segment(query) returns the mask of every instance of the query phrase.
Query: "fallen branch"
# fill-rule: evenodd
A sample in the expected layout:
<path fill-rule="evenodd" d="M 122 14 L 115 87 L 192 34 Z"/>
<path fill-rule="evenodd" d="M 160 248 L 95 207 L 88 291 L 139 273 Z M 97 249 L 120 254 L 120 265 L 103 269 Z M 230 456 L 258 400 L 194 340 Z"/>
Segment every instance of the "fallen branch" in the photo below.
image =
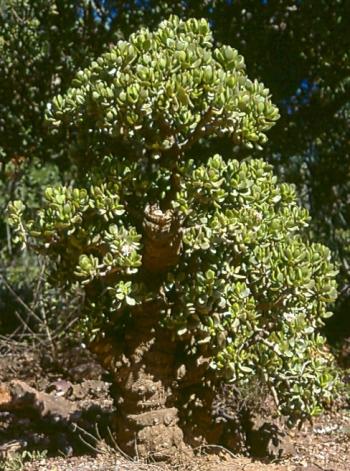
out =
<path fill-rule="evenodd" d="M 57 397 L 37 390 L 31 387 L 24 382 L 19 380 L 14 380 L 8 383 L 4 383 L 0 384 L 0 410 L 3 410 L 12 412 L 17 411 L 26 412 L 30 415 L 34 415 L 44 420 L 52 420 L 57 423 L 63 422 L 65 423 L 70 422 L 76 409 L 72 403 L 61 397 Z"/>

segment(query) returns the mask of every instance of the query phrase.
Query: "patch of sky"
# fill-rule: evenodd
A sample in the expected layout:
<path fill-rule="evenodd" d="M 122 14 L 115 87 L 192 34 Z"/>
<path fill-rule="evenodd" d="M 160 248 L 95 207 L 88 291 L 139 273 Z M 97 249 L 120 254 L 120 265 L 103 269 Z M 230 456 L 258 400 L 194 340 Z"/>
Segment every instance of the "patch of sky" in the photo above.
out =
<path fill-rule="evenodd" d="M 101 1 L 99 7 L 93 8 L 92 12 L 94 20 L 98 23 L 104 22 L 104 26 L 106 29 L 110 28 L 112 22 L 118 15 L 118 9 L 111 6 L 109 0 Z M 85 9 L 81 7 L 77 7 L 77 12 L 78 16 L 82 18 L 84 14 Z"/>
<path fill-rule="evenodd" d="M 139 8 L 146 8 L 151 6 L 151 4 L 150 0 L 135 0 L 135 5 Z"/>
<path fill-rule="evenodd" d="M 77 14 L 78 18 L 83 18 L 84 14 L 84 9 L 83 7 L 79 7 L 78 5 L 76 12 L 77 10 Z"/>
<path fill-rule="evenodd" d="M 312 97 L 319 89 L 319 85 L 317 83 L 304 78 L 300 82 L 298 87 L 293 95 L 285 99 L 280 101 L 280 106 L 290 115 L 298 111 L 300 107 L 305 106 L 309 104 Z"/>
<path fill-rule="evenodd" d="M 114 7 L 109 10 L 109 14 L 107 19 L 106 22 L 106 27 L 109 28 L 110 28 L 111 24 L 113 21 L 118 15 L 118 9 Z"/>

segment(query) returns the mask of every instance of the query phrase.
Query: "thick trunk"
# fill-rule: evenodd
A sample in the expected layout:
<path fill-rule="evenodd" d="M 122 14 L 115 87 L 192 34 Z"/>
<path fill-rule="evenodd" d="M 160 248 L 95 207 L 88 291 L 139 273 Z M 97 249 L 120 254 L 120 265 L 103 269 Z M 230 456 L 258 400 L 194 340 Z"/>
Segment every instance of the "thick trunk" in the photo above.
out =
<path fill-rule="evenodd" d="M 144 235 L 143 240 L 144 248 L 142 264 L 145 271 L 152 274 L 162 274 L 177 264 L 180 254 L 182 238 L 180 222 L 171 209 L 164 212 L 160 209 L 158 205 L 152 205 L 146 207 L 143 224 Z"/>
<path fill-rule="evenodd" d="M 176 345 L 171 339 L 170 333 L 159 326 L 159 306 L 152 304 L 135 313 L 129 325 L 125 328 L 124 337 L 121 341 L 111 337 L 107 337 L 93 343 L 91 348 L 97 355 L 105 368 L 112 373 L 113 389 L 117 410 L 114 427 L 118 443 L 124 451 L 132 455 L 137 454 L 143 457 L 152 455 L 160 460 L 171 454 L 177 453 L 184 448 L 182 431 L 177 423 L 179 419 L 173 387 L 175 376 Z"/>
<path fill-rule="evenodd" d="M 111 336 L 98 339 L 91 345 L 91 349 L 98 357 L 103 365 L 112 375 L 113 386 L 112 390 L 117 410 L 114 423 L 114 430 L 118 444 L 127 454 L 164 459 L 189 450 L 188 445 L 197 446 L 203 443 L 218 443 L 222 430 L 222 424 L 214 424 L 211 415 L 211 408 L 216 389 L 210 387 L 210 380 L 206 379 L 207 362 L 184 363 L 180 345 L 172 340 L 170 331 L 159 325 L 159 306 L 154 303 L 133 314 L 133 319 L 126 328 L 122 339 Z"/>
<path fill-rule="evenodd" d="M 185 441 L 193 447 L 197 447 L 205 443 L 214 444 L 218 444 L 223 433 L 223 425 L 214 422 L 214 418 L 212 413 L 213 405 L 218 393 L 218 382 L 213 373 L 209 369 L 209 358 L 205 356 L 200 356 L 193 358 L 183 358 L 183 362 L 178 368 L 177 372 L 182 372 L 181 376 L 177 373 L 178 383 L 178 394 L 177 396 L 180 419 L 180 423 L 184 432 Z"/>

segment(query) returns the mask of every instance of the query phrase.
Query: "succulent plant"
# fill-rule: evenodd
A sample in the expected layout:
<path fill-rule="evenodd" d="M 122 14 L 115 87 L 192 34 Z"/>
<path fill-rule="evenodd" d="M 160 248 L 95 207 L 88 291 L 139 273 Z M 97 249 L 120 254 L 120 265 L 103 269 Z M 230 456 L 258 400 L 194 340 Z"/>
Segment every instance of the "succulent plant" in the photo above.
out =
<path fill-rule="evenodd" d="M 78 288 L 85 293 L 81 328 L 106 367 L 112 371 L 124 404 L 124 425 L 128 447 L 135 424 L 146 451 L 152 448 L 142 434 L 142 424 L 134 418 L 143 410 L 137 400 L 125 399 L 129 387 L 135 394 L 137 381 L 153 382 L 155 389 L 143 389 L 151 398 L 146 414 L 186 403 L 184 410 L 191 414 L 189 384 L 196 383 L 195 397 L 201 397 L 201 388 L 215 389 L 220 382 L 234 382 L 239 388 L 257 378 L 269 388 L 280 410 L 292 421 L 306 418 L 320 411 L 322 404 L 331 401 L 338 386 L 338 376 L 319 330 L 336 295 L 335 271 L 328 248 L 308 241 L 308 212 L 299 206 L 293 186 L 278 182 L 269 165 L 261 160 L 229 158 L 208 152 L 216 138 L 227 138 L 233 147 L 260 147 L 266 140 L 266 132 L 278 118 L 278 110 L 272 103 L 268 89 L 247 77 L 243 58 L 230 46 L 215 47 L 208 23 L 204 19 L 183 21 L 174 16 L 161 23 L 155 32 L 142 29 L 117 45 L 79 72 L 65 95 L 56 97 L 48 107 L 47 119 L 54 132 L 60 132 L 67 142 L 67 151 L 78 168 L 78 179 L 72 187 L 60 186 L 45 189 L 46 205 L 38 211 L 35 220 L 25 220 L 23 203 L 15 201 L 9 208 L 9 220 L 16 229 L 18 239 L 51 258 L 50 280 L 55 284 L 71 290 Z M 163 369 L 152 363 L 156 355 L 163 355 L 167 340 L 169 349 Z M 166 391 L 164 404 L 153 398 L 160 382 Z M 174 429 L 165 447 L 178 446 Z M 159 420 L 165 427 L 178 421 L 177 411 L 174 420 Z M 196 367 L 200 373 L 194 381 Z"/>

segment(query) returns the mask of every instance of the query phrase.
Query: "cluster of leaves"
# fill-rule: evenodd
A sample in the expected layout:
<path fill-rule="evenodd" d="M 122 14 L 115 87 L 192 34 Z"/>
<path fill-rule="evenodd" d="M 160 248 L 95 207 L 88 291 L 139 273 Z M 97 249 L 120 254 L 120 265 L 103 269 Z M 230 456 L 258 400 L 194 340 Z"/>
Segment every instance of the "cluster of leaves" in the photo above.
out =
<path fill-rule="evenodd" d="M 233 41 L 245 57 L 250 72 L 268 83 L 274 97 L 280 105 L 281 119 L 270 135 L 269 141 L 263 152 L 263 157 L 269 160 L 282 178 L 297 185 L 298 195 L 302 204 L 308 208 L 312 219 L 310 224 L 314 240 L 325 243 L 330 247 L 340 266 L 338 278 L 341 294 L 337 302 L 335 315 L 327 324 L 327 335 L 342 337 L 350 333 L 348 318 L 349 288 L 348 252 L 350 215 L 348 205 L 348 172 L 350 157 L 348 141 L 350 87 L 350 38 L 347 32 L 347 24 L 350 13 L 350 4 L 345 0 L 300 2 L 293 0 L 281 0 L 262 2 L 249 1 L 243 2 L 232 2 L 228 7 L 219 2 L 213 12 L 218 40 Z"/>
<path fill-rule="evenodd" d="M 3 218 L 0 222 L 0 309 L 1 313 L 0 322 L 0 329 L 2 333 L 11 333 L 18 325 L 18 320 L 14 315 L 14 309 L 23 313 L 23 308 L 9 288 L 9 285 L 20 297 L 25 303 L 31 303 L 35 297 L 35 292 L 39 275 L 41 270 L 38 258 L 35 254 L 27 250 L 19 251 L 16 242 L 16 237 L 8 223 Z M 33 211 L 39 208 L 42 203 L 42 191 L 43 185 L 51 185 L 59 180 L 59 172 L 57 166 L 49 163 L 44 165 L 36 158 L 31 161 L 23 159 L 14 159 L 3 165 L 3 172 L 0 179 L 0 207 L 4 213 L 9 201 L 16 199 L 26 200 L 27 211 Z"/>
<path fill-rule="evenodd" d="M 28 0 L 1 0 L 0 5 L 0 50 L 1 54 L 0 73 L 2 80 L 0 91 L 1 110 L 0 115 L 0 153 L 2 163 L 19 157 L 29 159 L 34 156 L 47 160 L 53 157 L 61 156 L 60 166 L 64 164 L 62 153 L 63 146 L 53 135 L 46 132 L 44 113 L 47 102 L 56 94 L 67 88 L 78 68 L 87 63 L 106 47 L 106 42 L 114 37 L 115 32 L 106 29 L 106 24 L 94 21 L 93 1 L 68 2 L 52 0 L 39 0 L 35 2 Z M 94 40 L 99 36 L 99 41 Z"/>
<path fill-rule="evenodd" d="M 100 142 L 109 138 L 120 141 L 137 155 L 148 153 L 157 159 L 164 151 L 173 152 L 183 151 L 192 145 L 195 139 L 219 136 L 229 136 L 237 142 L 246 142 L 249 146 L 262 144 L 267 140 L 265 133 L 278 117 L 278 112 L 269 99 L 269 91 L 256 81 L 252 82 L 246 77 L 244 60 L 235 49 L 228 46 L 214 49 L 212 36 L 207 21 L 194 19 L 184 23 L 174 16 L 170 23 L 164 21 L 154 33 L 146 29 L 130 36 L 129 41 L 119 41 L 116 46 L 93 62 L 89 67 L 78 73 L 65 97 L 56 96 L 48 112 L 48 121 L 55 127 L 66 124 L 78 134 L 77 141 L 81 153 L 81 144 L 85 143 L 86 148 L 96 147 L 95 141 Z"/>
<path fill-rule="evenodd" d="M 201 150 L 211 137 L 227 137 L 247 147 L 263 144 L 266 132 L 279 115 L 263 85 L 248 79 L 241 56 L 231 47 L 214 48 L 208 23 L 203 20 L 182 21 L 174 15 L 154 32 L 142 29 L 78 73 L 66 95 L 56 97 L 48 110 L 48 120 L 54 128 L 69 130 L 73 137 L 71 151 L 79 170 L 79 185 L 49 187 L 45 193 L 45 207 L 39 210 L 34 220 L 23 218 L 24 205 L 15 201 L 9 208 L 9 220 L 21 241 L 50 256 L 52 281 L 71 289 L 78 287 L 86 292 L 85 329 L 89 338 L 112 327 L 119 329 L 118 315 L 133 315 L 133 307 L 153 299 L 164 301 L 164 327 L 172 329 L 179 340 L 186 341 L 188 355 L 210 355 L 218 375 L 242 385 L 258 375 L 273 393 L 282 410 L 293 420 L 317 413 L 323 401 L 330 401 L 337 388 L 337 374 L 318 331 L 328 315 L 327 305 L 335 299 L 335 272 L 328 248 L 308 242 L 305 232 L 309 219 L 307 211 L 297 206 L 294 188 L 286 184 L 278 185 L 269 165 L 260 160 L 239 161 L 215 155 L 209 158 Z M 178 264 L 155 283 L 143 268 L 143 214 L 147 204 L 154 202 L 180 220 L 182 246 Z"/>
<path fill-rule="evenodd" d="M 193 160 L 189 162 L 175 204 L 186 216 L 184 227 L 184 258 L 175 273 L 170 273 L 165 291 L 175 291 L 177 301 L 168 321 L 192 344 L 191 337 L 195 331 L 196 345 L 206 345 L 211 354 L 216 351 L 211 366 L 224 371 L 226 378 L 234 381 L 241 386 L 257 376 L 275 392 L 282 409 L 289 416 L 306 416 L 319 412 L 319 397 L 331 399 L 336 379 L 324 347 L 325 340 L 317 332 L 323 324 L 322 319 L 330 316 L 326 306 L 336 298 L 335 274 L 329 250 L 321 245 L 305 241 L 305 232 L 309 219 L 307 211 L 297 206 L 294 188 L 286 184 L 278 185 L 269 165 L 258 159 L 240 163 L 235 160 L 224 161 L 219 155 L 209 159 L 205 165 L 196 166 Z"/>

